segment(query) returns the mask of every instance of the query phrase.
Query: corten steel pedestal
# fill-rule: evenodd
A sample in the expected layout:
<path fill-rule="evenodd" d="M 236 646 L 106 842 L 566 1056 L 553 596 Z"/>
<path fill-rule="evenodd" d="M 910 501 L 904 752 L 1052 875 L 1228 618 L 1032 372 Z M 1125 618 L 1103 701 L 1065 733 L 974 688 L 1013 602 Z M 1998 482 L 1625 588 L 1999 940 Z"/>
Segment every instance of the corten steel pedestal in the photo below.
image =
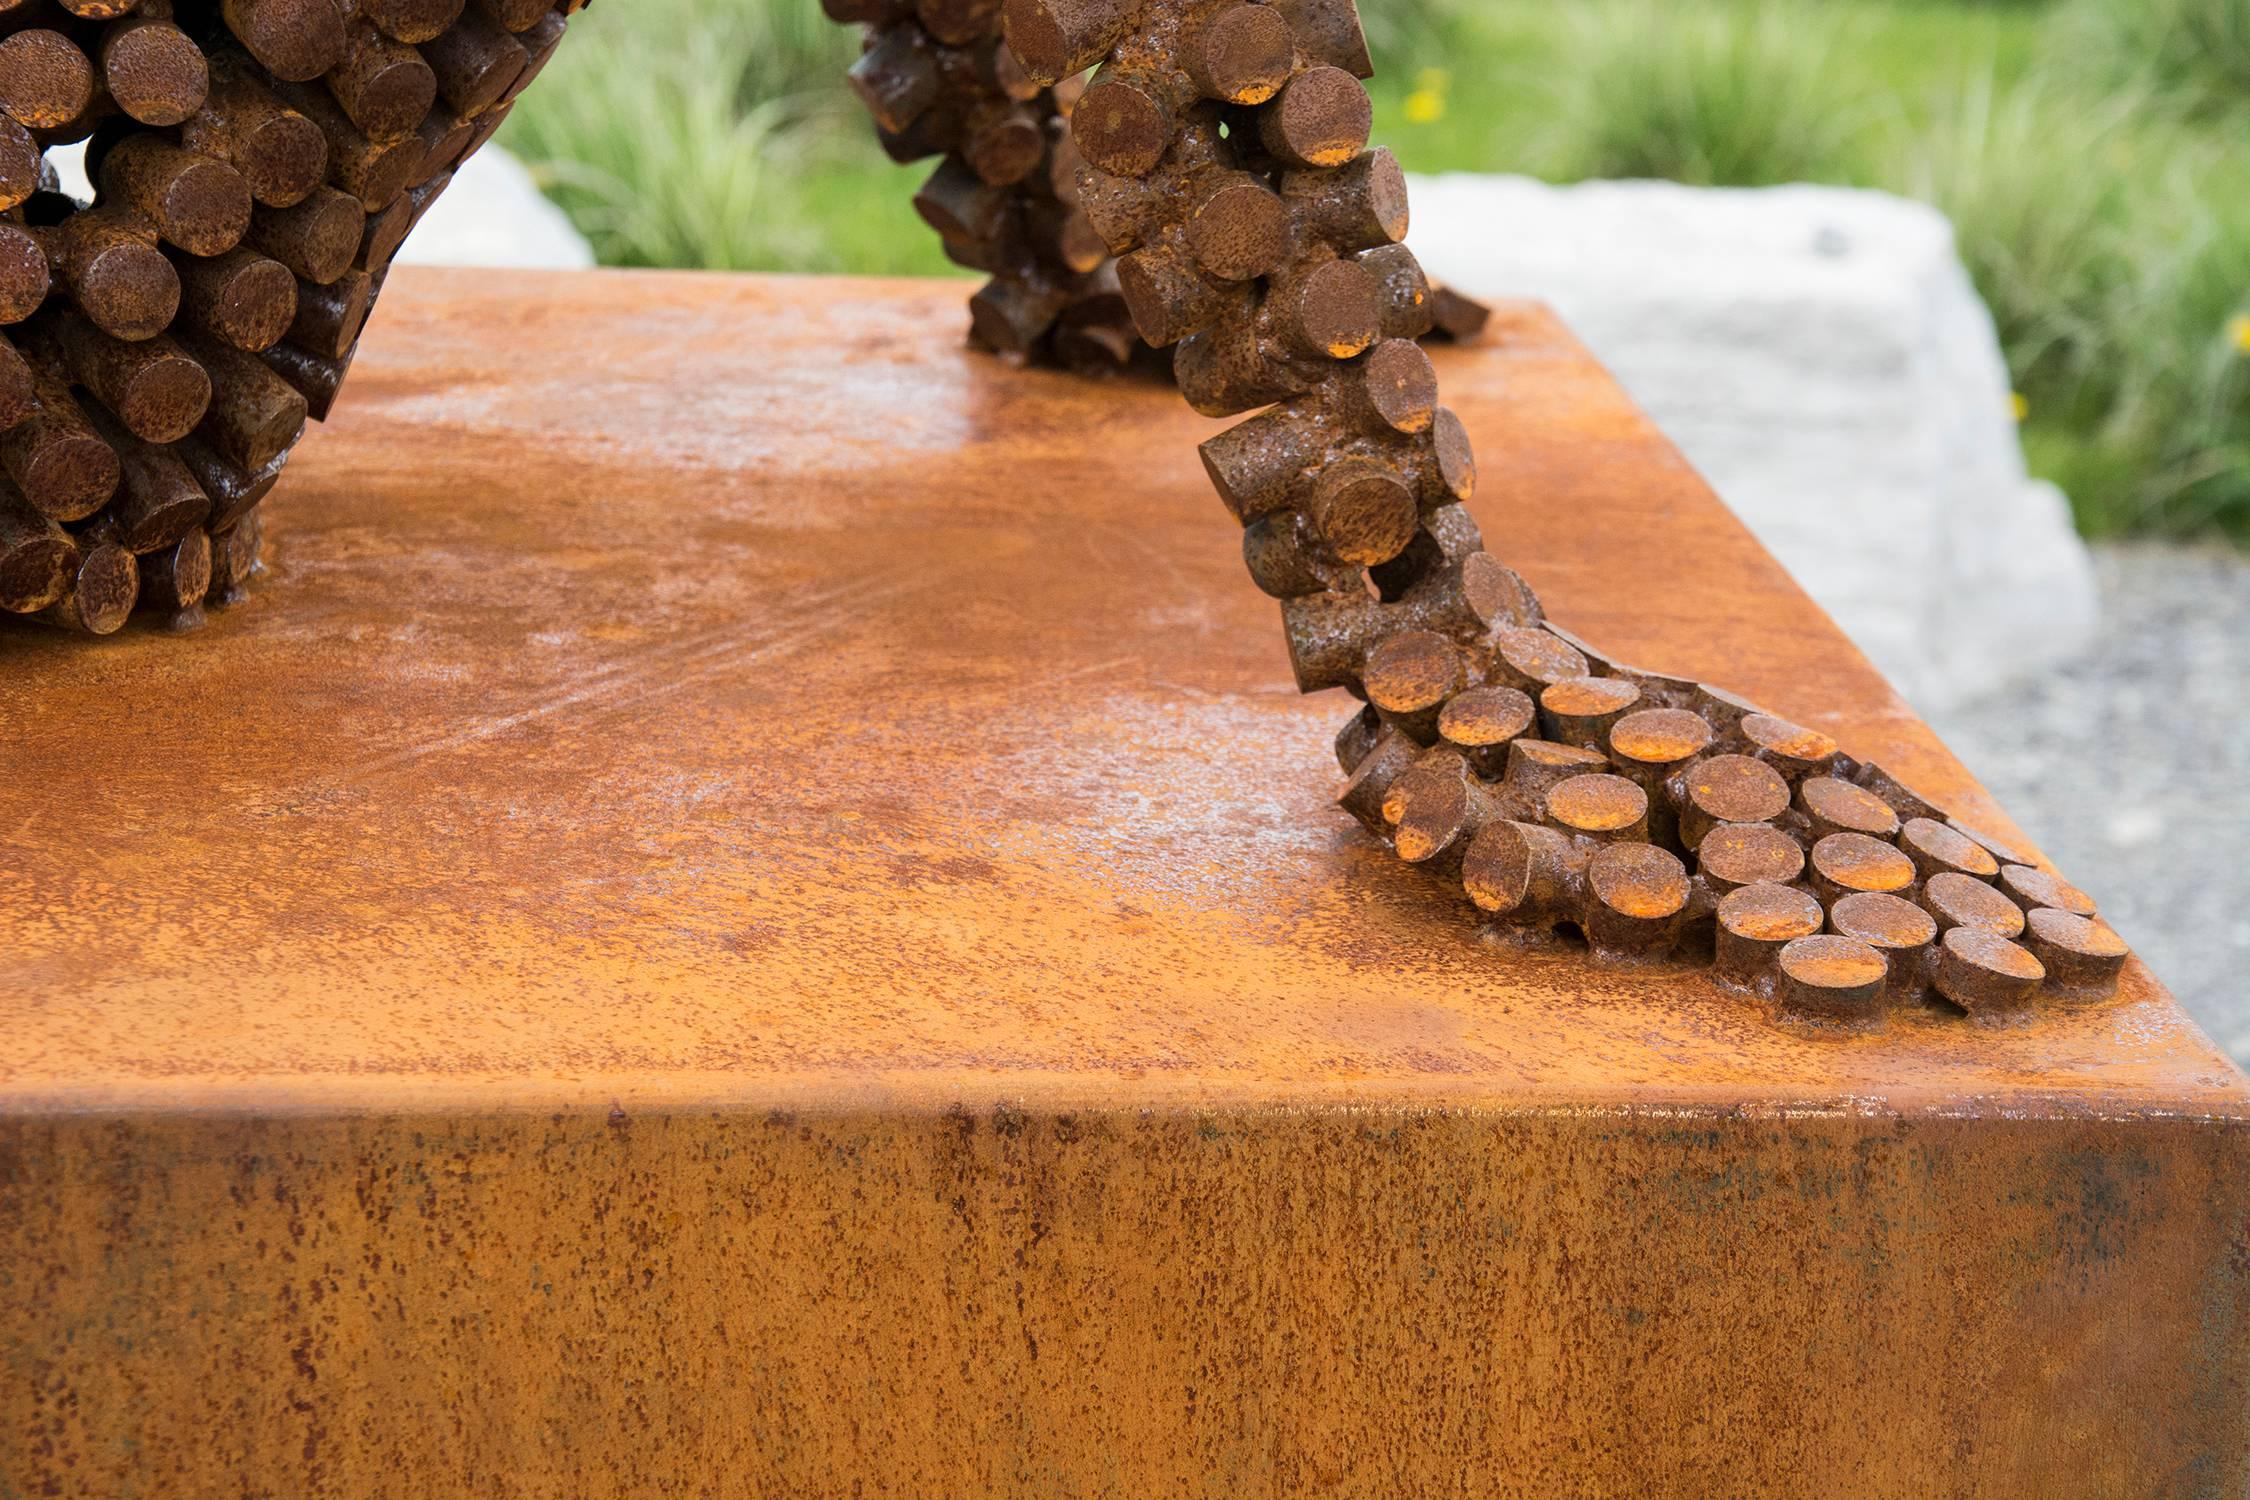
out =
<path fill-rule="evenodd" d="M 1481 943 L 1444 888 L 1399 865 L 1322 797 L 1335 703 L 1301 699 L 1192 449 L 1210 429 L 1170 393 L 1004 369 L 958 346 L 958 284 L 399 272 L 332 427 L 303 449 L 268 540 L 269 581 L 190 652 L 138 628 L 98 645 L 24 626 L 1 634 L 0 919 L 0 1490 L 81 1494 L 2240 1494 L 2250 1470 L 2250 1087 L 2135 961 L 2117 998 L 2020 1031 L 1898 1015 L 1873 1038 L 1794 1034 L 1687 966 L 1623 973 Z M 2006 830 L 1983 795 L 1546 312 L 1504 306 L 1488 346 L 1437 357 L 1487 469 L 1476 511 L 1560 614 L 1632 657 L 1732 683 Z"/>

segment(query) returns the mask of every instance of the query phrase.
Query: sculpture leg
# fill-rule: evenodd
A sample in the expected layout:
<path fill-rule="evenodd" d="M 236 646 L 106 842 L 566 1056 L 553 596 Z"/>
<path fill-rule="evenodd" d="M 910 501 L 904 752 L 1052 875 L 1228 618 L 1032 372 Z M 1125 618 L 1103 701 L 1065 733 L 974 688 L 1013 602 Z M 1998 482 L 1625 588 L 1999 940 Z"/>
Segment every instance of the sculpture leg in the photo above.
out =
<path fill-rule="evenodd" d="M 118 629 L 138 603 L 180 629 L 200 623 L 204 607 L 235 602 L 258 563 L 261 503 L 273 489 L 307 420 L 327 415 L 394 254 L 461 162 L 489 139 L 561 41 L 571 0 L 64 0 L 0 13 L 0 608 L 99 635 Z M 84 204 L 61 192 L 45 151 L 83 140 L 95 198 Z"/>
<path fill-rule="evenodd" d="M 2126 956 L 2085 895 L 1951 818 L 1880 768 L 1719 689 L 1619 662 L 1549 621 L 1524 580 L 1489 554 L 1465 508 L 1477 481 L 1471 445 L 1415 340 L 1466 312 L 1433 290 L 1406 246 L 1406 184 L 1389 152 L 1369 146 L 1368 58 L 1351 0 L 1024 0 L 828 1 L 831 16 L 868 25 L 868 48 L 851 76 L 894 156 L 944 155 L 916 202 L 957 260 L 995 273 L 972 302 L 972 338 L 991 349 L 1088 368 L 1123 363 L 1117 309 L 1149 345 L 1170 349 L 1181 393 L 1205 415 L 1256 414 L 1201 446 L 1205 469 L 1243 534 L 1252 581 L 1278 600 L 1300 689 L 1346 688 L 1364 704 L 1337 737 L 1345 809 L 1404 859 L 1456 883 L 1485 920 L 1529 938 L 1575 929 L 1599 961 L 1646 961 L 1707 940 L 1720 980 L 1762 993 L 1780 1013 L 1811 1023 L 1872 1021 L 1883 1001 L 1934 996 L 1984 1020 L 2020 1016 L 2043 997 L 2105 993 Z"/>
<path fill-rule="evenodd" d="M 971 339 L 1005 358 L 1062 363 L 1088 374 L 1121 369 L 1146 350 L 1132 328 L 1108 250 L 1077 208 L 1076 158 L 1067 117 L 1080 89 L 1074 80 L 1043 84 L 1028 77 L 1001 42 L 997 6 L 989 0 L 910 6 L 891 0 L 822 0 L 831 19 L 866 25 L 866 48 L 847 78 L 873 118 L 883 149 L 901 163 L 936 156 L 943 162 L 915 195 L 915 207 L 939 234 L 949 259 L 991 277 L 971 299 Z"/>

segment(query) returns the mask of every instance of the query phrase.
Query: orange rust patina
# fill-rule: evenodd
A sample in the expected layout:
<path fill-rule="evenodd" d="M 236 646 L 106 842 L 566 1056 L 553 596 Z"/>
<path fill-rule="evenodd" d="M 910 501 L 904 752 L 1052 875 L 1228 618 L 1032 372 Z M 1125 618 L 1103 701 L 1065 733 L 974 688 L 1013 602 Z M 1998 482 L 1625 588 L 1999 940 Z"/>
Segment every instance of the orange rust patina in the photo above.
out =
<path fill-rule="evenodd" d="M 22 1493 L 539 1494 L 2239 1494 L 2250 1475 L 2250 1088 L 2135 960 L 2113 997 L 1991 1028 L 1895 1008 L 1880 1031 L 1773 1027 L 1761 1000 L 1679 966 L 1620 971 L 1480 940 L 1461 895 L 1403 865 L 1331 809 L 1321 779 L 1336 705 L 1302 700 L 1192 451 L 1212 428 L 1169 393 L 997 368 L 957 347 L 957 285 L 633 275 L 491 277 L 399 270 L 331 427 L 303 448 L 267 542 L 268 582 L 188 649 L 136 628 L 101 643 L 4 630 L 0 1025 L 0 1476 Z M 1557 611 L 1622 652 L 1737 686 L 2005 831 L 1999 812 L 1546 313 L 1510 306 L 1489 348 L 1434 356 L 1486 463 L 1480 508 Z"/>

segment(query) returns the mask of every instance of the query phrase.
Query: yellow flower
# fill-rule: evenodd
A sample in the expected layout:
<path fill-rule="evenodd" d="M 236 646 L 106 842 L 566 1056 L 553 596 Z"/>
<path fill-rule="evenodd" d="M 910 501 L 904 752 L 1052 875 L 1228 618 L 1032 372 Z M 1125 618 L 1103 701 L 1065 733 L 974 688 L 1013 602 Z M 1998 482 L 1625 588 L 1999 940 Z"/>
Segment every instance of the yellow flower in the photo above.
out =
<path fill-rule="evenodd" d="M 2026 397 L 2020 392 L 2011 392 L 2011 405 L 2013 417 L 2016 422 L 2020 423 L 2027 419 L 2029 408 L 2029 403 Z"/>
<path fill-rule="evenodd" d="M 1446 105 L 1446 96 L 1450 83 L 1450 71 L 1440 68 L 1427 68 L 1418 72 L 1415 89 L 1404 101 L 1403 112 L 1408 123 L 1419 125 L 1432 123 L 1444 116 Z"/>
<path fill-rule="evenodd" d="M 2229 341 L 2238 352 L 2250 356 L 2250 314 L 2240 314 L 2231 319 L 2227 327 L 2227 336 Z"/>

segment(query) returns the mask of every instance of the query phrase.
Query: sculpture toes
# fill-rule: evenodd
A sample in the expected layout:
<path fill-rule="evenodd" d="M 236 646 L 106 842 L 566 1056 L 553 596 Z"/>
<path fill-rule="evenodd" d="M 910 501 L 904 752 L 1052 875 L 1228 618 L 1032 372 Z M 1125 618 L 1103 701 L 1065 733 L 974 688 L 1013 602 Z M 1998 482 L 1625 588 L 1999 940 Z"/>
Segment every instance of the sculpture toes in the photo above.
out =
<path fill-rule="evenodd" d="M 1826 736 L 1765 713 L 1716 689 L 1618 664 L 1551 624 L 1503 623 L 1484 639 L 1446 643 L 1446 670 L 1401 670 L 1429 633 L 1410 627 L 1380 637 L 1349 682 L 1368 702 L 1338 736 L 1338 756 L 1351 776 L 1340 802 L 1405 859 L 1455 878 L 1487 920 L 1515 936 L 1576 930 L 1598 960 L 1619 963 L 1707 951 L 1720 983 L 1760 997 L 1780 1016 L 1800 1023 L 1872 1026 L 1891 1008 L 1918 1007 L 2002 1023 L 2052 1003 L 2098 998 L 2114 991 L 2128 951 L 2083 892 L 1946 814 L 1879 766 L 1856 762 Z"/>

